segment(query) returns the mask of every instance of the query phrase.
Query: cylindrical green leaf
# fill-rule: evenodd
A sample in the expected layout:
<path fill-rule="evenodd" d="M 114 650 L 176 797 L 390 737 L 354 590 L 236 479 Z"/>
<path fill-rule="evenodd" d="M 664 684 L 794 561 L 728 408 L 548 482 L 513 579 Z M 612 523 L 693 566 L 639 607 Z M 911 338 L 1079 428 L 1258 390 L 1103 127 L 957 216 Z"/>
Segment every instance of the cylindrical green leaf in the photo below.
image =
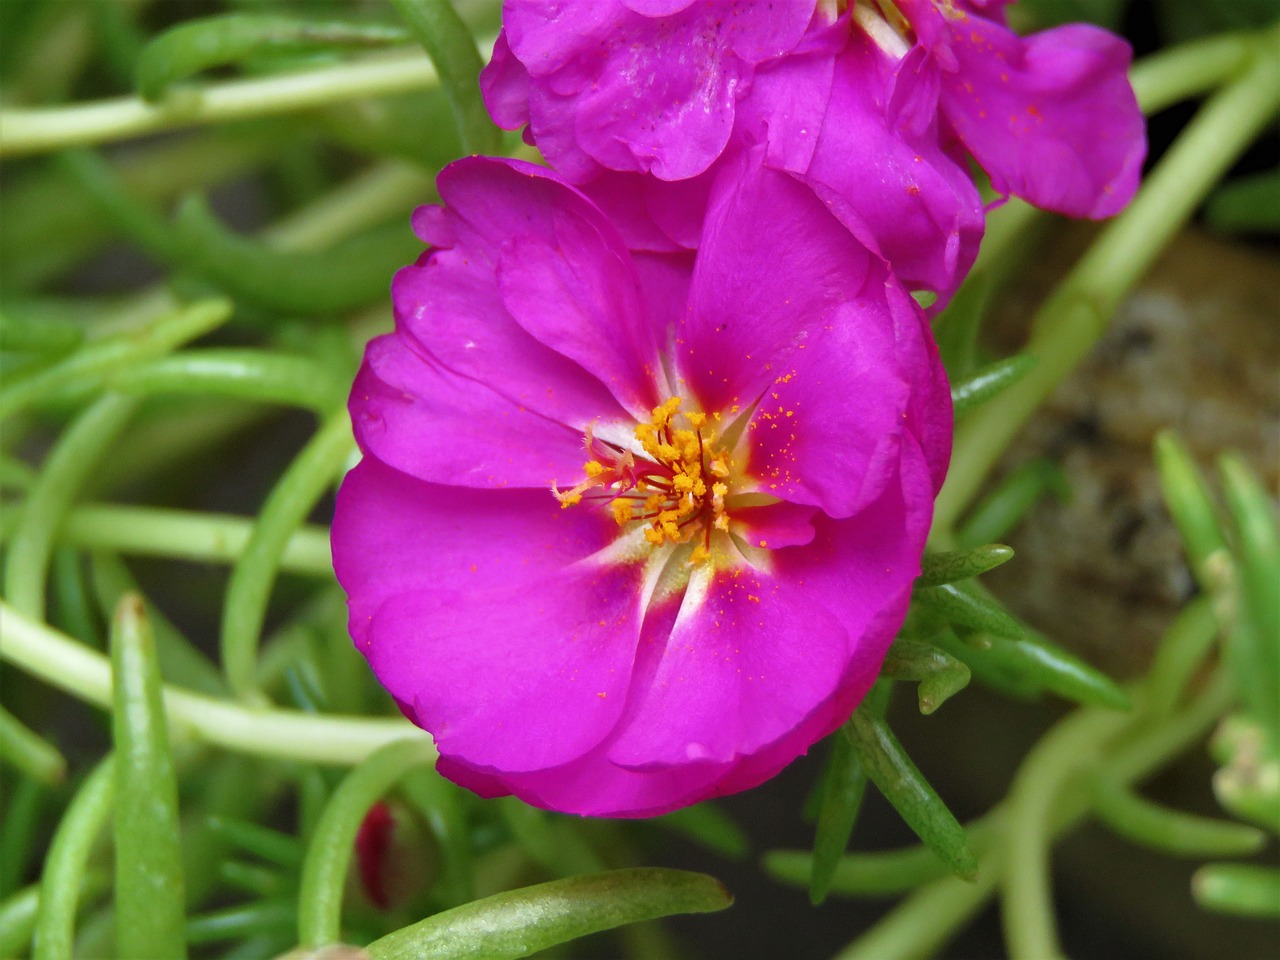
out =
<path fill-rule="evenodd" d="M 705 801 L 659 817 L 652 822 L 672 829 L 727 857 L 740 858 L 746 855 L 750 842 L 742 828 L 712 801 Z"/>
<path fill-rule="evenodd" d="M 0 820 L 0 895 L 6 896 L 16 889 L 26 875 L 37 836 L 39 819 L 48 800 L 42 783 L 28 777 L 20 777 L 14 782 L 10 781 L 6 788 L 4 816 Z M 5 955 L 5 951 L 0 951 L 0 956 Z"/>
<path fill-rule="evenodd" d="M 74 931 L 77 908 L 87 864 L 93 845 L 105 822 L 111 805 L 114 782 L 114 764 L 110 756 L 98 765 L 80 788 L 59 824 L 49 848 L 41 880 L 32 960 L 65 960 L 73 955 Z"/>
<path fill-rule="evenodd" d="M 278 311 L 305 315 L 335 313 L 386 298 L 391 274 L 399 267 L 412 261 L 423 248 L 406 223 L 397 222 L 323 251 L 291 252 L 276 250 L 252 238 L 238 236 L 225 228 L 200 197 L 192 197 L 182 204 L 177 217 L 178 233 L 183 243 L 184 261 L 208 279 L 242 299 Z"/>
<path fill-rule="evenodd" d="M 1193 600 L 1183 608 L 1163 636 L 1148 673 L 1144 709 L 1154 717 L 1164 717 L 1172 713 L 1178 704 L 1191 678 L 1212 650 L 1219 628 L 1210 599 L 1202 596 Z"/>
<path fill-rule="evenodd" d="M 835 869 L 846 849 L 865 793 L 868 774 L 847 737 L 838 733 L 832 740 L 832 753 L 823 783 L 823 792 L 816 823 L 811 872 L 808 885 L 810 902 L 815 906 L 824 902 L 828 894 Z"/>
<path fill-rule="evenodd" d="M 955 874 L 971 880 L 977 873 L 977 861 L 969 845 L 965 831 L 925 779 L 882 719 L 876 719 L 860 706 L 843 729 L 870 779 L 916 833 Z"/>
<path fill-rule="evenodd" d="M 109 379 L 112 388 L 131 394 L 209 394 L 241 398 L 259 402 L 282 403 L 322 412 L 330 412 L 344 400 L 350 383 L 339 380 L 330 369 L 309 358 L 251 349 L 214 348 L 185 351 L 125 369 Z"/>
<path fill-rule="evenodd" d="M 912 599 L 930 612 L 935 613 L 950 622 L 973 630 L 1019 640 L 1028 635 L 1028 630 L 1005 610 L 1001 604 L 984 592 L 980 592 L 970 585 L 960 586 L 948 583 L 931 587 L 918 587 L 914 589 Z"/>
<path fill-rule="evenodd" d="M 480 93 L 478 78 L 483 64 L 473 37 L 448 0 L 393 0 L 394 4 L 430 57 L 439 75 L 441 87 L 448 96 L 465 154 L 492 154 L 498 151 L 500 135 L 490 119 Z"/>
<path fill-rule="evenodd" d="M 956 530 L 956 542 L 962 547 L 971 547 L 1000 541 L 1012 531 L 1034 504 L 1047 492 L 1052 492 L 1062 502 L 1069 498 L 1070 490 L 1064 473 L 1058 465 L 1046 460 L 1035 460 L 1017 468 L 995 486 L 992 492 L 970 510 Z"/>
<path fill-rule="evenodd" d="M 320 819 L 303 863 L 298 912 L 298 941 L 305 946 L 323 946 L 340 940 L 342 896 L 358 828 L 373 803 L 410 770 L 435 759 L 435 752 L 428 740 L 415 738 L 393 742 L 379 749 L 353 770 L 334 792 Z"/>
<path fill-rule="evenodd" d="M 958 643 L 943 635 L 933 640 L 946 651 L 967 664 L 977 677 L 1000 688 L 1006 678 L 1012 682 L 1015 693 L 1035 693 L 1049 691 L 1078 702 L 1123 710 L 1130 708 L 1130 701 L 1123 689 L 1105 674 L 1054 645 L 1032 630 L 1023 639 L 1015 640 L 994 634 L 983 633 L 981 646 Z"/>
<path fill-rule="evenodd" d="M 1035 357 L 1025 354 L 1018 354 L 1011 357 L 1000 360 L 983 368 L 968 378 L 953 385 L 951 391 L 954 414 L 957 418 L 994 397 L 1026 375 L 1036 363 Z"/>
<path fill-rule="evenodd" d="M 1226 545 L 1204 480 L 1185 447 L 1172 432 L 1161 432 L 1155 440 L 1155 457 L 1165 502 L 1182 536 L 1193 569 L 1199 576 L 1206 559 L 1217 550 L 1224 549 Z"/>
<path fill-rule="evenodd" d="M 968 666 L 934 645 L 899 638 L 891 647 L 882 666 L 881 675 L 888 678 L 918 681 L 917 696 L 920 712 L 925 715 L 931 714 L 947 700 L 967 686 L 971 676 Z"/>
<path fill-rule="evenodd" d="M 247 544 L 235 566 L 225 595 L 221 635 L 222 659 L 230 685 L 241 697 L 252 696 L 255 691 L 255 678 L 258 644 L 269 598 L 283 554 L 290 538 L 317 502 L 339 475 L 354 446 L 350 423 L 345 410 L 341 410 L 324 423 L 288 468 L 267 498 Z"/>
<path fill-rule="evenodd" d="M 947 867 L 929 847 L 921 845 L 887 852 L 852 854 L 841 857 L 835 864 L 829 887 L 831 893 L 863 896 L 887 895 L 909 892 L 925 883 L 951 875 Z M 779 880 L 797 886 L 809 885 L 815 857 L 807 851 L 775 850 L 765 854 L 763 865 L 766 871 Z M 966 828 L 972 850 L 980 854 L 988 846 L 1004 820 L 997 814 L 990 814 Z"/>
<path fill-rule="evenodd" d="M 165 315 L 142 329 L 114 335 L 88 343 L 55 364 L 27 376 L 10 378 L 0 392 L 0 419 L 26 406 L 67 387 L 88 389 L 100 384 L 106 376 L 144 360 L 156 357 L 217 327 L 230 317 L 232 309 L 229 301 L 219 299 L 203 301 Z"/>
<path fill-rule="evenodd" d="M 660 868 L 633 868 L 558 880 L 499 894 L 445 911 L 375 941 L 366 948 L 372 960 L 500 960 L 523 957 L 557 944 L 626 924 L 677 914 L 715 911 L 729 907 L 733 898 L 718 881 L 708 875 Z"/>
<path fill-rule="evenodd" d="M 163 32 L 148 44 L 137 59 L 136 80 L 140 96 L 151 101 L 161 100 L 170 85 L 212 67 L 233 64 L 265 51 L 302 52 L 333 46 L 376 46 L 406 42 L 410 36 L 401 28 L 390 25 L 329 20 L 308 20 L 279 16 L 248 14 L 227 14 L 184 23 Z"/>
<path fill-rule="evenodd" d="M 288 868 L 298 866 L 303 860 L 303 847 L 296 837 L 261 825 L 218 816 L 210 818 L 207 822 L 208 829 L 232 846 L 280 866 Z"/>
<path fill-rule="evenodd" d="M 1000 544 L 989 544 L 968 550 L 926 553 L 922 559 L 922 573 L 916 582 L 921 586 L 935 586 L 973 578 L 1007 562 L 1014 556 L 1013 548 Z"/>
<path fill-rule="evenodd" d="M 1100 819 L 1118 834 L 1128 839 L 1172 855 L 1194 857 L 1217 856 L 1241 856 L 1256 852 L 1266 844 L 1266 835 L 1258 829 L 1234 822 L 1203 817 L 1172 810 L 1143 798 L 1111 779 L 1099 777 L 1092 782 L 1092 796 L 1095 810 Z"/>
<path fill-rule="evenodd" d="M 186 937 L 191 946 L 235 940 L 265 934 L 285 935 L 292 932 L 295 920 L 294 905 L 290 902 L 277 900 L 260 902 L 226 908 L 192 917 L 186 924 Z"/>
<path fill-rule="evenodd" d="M 116 848 L 115 936 L 117 956 L 141 959 L 172 960 L 186 956 L 183 868 L 179 838 L 177 786 L 169 740 L 154 643 L 141 598 L 132 593 L 121 600 L 113 622 L 111 645 L 113 685 L 113 737 L 116 751 L 114 829 Z"/>
<path fill-rule="evenodd" d="M 1280 533 L 1274 506 L 1265 489 L 1240 457 L 1228 454 L 1219 460 L 1225 496 L 1237 533 L 1236 570 L 1240 607 L 1228 650 L 1243 702 L 1248 709 L 1273 735 L 1273 743 L 1280 747 L 1280 674 Z"/>
<path fill-rule="evenodd" d="M 37 911 L 39 904 L 39 885 L 32 884 L 0 903 L 0 956 L 9 957 L 26 953 L 35 929 Z"/>
<path fill-rule="evenodd" d="M 1280 869 L 1230 864 L 1212 864 L 1197 871 L 1192 880 L 1192 890 L 1196 900 L 1202 907 L 1216 912 L 1263 918 L 1280 918 Z"/>
<path fill-rule="evenodd" d="M 28 494 L 7 552 L 4 575 L 4 595 L 13 606 L 27 615 L 39 618 L 44 616 L 46 578 L 56 533 L 68 508 L 90 473 L 113 443 L 136 409 L 138 400 L 108 393 L 83 412 L 61 436 Z"/>
<path fill-rule="evenodd" d="M 0 758 L 6 760 L 38 782 L 52 785 L 61 782 L 66 772 L 66 761 L 55 747 L 30 730 L 0 705 Z"/>

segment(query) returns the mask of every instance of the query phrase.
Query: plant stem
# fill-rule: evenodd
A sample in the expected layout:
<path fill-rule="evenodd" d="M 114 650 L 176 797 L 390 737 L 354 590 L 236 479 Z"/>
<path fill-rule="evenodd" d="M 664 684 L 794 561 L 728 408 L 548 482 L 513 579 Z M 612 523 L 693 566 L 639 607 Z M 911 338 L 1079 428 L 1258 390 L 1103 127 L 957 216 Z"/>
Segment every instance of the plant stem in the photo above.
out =
<path fill-rule="evenodd" d="M 1205 734 L 1231 704 L 1234 693 L 1229 678 L 1221 671 L 1186 709 L 1157 724 L 1143 723 L 1141 709 L 1128 718 L 1130 727 L 1117 736 L 1109 722 L 1126 716 L 1094 706 L 1076 711 L 1046 736 L 1025 760 L 1022 769 L 1042 762 L 1035 759 L 1046 746 L 1068 763 L 1073 749 L 1087 754 L 1100 748 L 1098 743 L 1083 738 L 1100 735 L 1109 741 L 1096 773 L 1120 784 L 1135 783 L 1173 758 Z M 838 955 L 837 960 L 902 960 L 923 956 L 947 941 L 958 927 L 984 905 L 1005 873 L 1011 845 L 1011 832 L 1001 830 L 981 855 L 977 882 L 967 883 L 950 877 L 923 887 L 901 902 L 879 923 Z M 1081 788 L 1060 792 L 1043 828 L 1055 839 L 1074 827 L 1089 811 L 1088 792 Z M 1002 803 L 987 813 L 986 818 L 1006 817 L 1011 811 Z M 1141 706 L 1143 692 L 1137 689 L 1132 698 Z"/>
<path fill-rule="evenodd" d="M 13 109 L 0 111 L 0 156 L 25 154 L 73 146 L 111 142 L 171 129 L 281 114 L 353 100 L 407 92 L 434 86 L 438 76 L 430 62 L 417 50 L 353 59 L 340 65 L 305 71 L 213 84 L 199 91 L 181 91 L 156 106 L 138 97 L 125 97 L 85 104 L 43 109 Z"/>
<path fill-rule="evenodd" d="M 1147 116 L 1156 113 L 1180 101 L 1214 89 L 1231 81 L 1249 66 L 1260 38 L 1253 33 L 1230 33 L 1179 45 L 1145 58 L 1133 66 L 1129 76 L 1142 110 Z"/>
<path fill-rule="evenodd" d="M 219 563 L 234 563 L 243 553 L 253 527 L 253 519 L 230 515 L 160 508 L 102 504 L 89 504 L 71 509 L 65 519 L 57 542 L 81 549 Z M 285 545 L 280 562 L 280 570 L 328 578 L 332 573 L 328 528 L 306 524 L 292 533 Z"/>
<path fill-rule="evenodd" d="M 1039 310 L 1025 351 L 1040 362 L 1021 380 L 958 426 L 949 476 L 936 504 L 935 530 L 949 532 L 1015 434 L 1105 332 L 1106 325 L 1121 300 L 1234 161 L 1271 120 L 1280 104 L 1280 58 L 1263 49 L 1263 41 L 1274 36 L 1269 32 L 1257 38 L 1257 57 L 1247 73 L 1206 103 L 1157 168 L 1128 210 L 1115 220 Z"/>
<path fill-rule="evenodd" d="M 91 470 L 110 447 L 138 406 L 138 399 L 108 393 L 82 413 L 59 440 L 30 491 L 10 544 L 4 572 L 4 595 L 16 609 L 33 616 L 42 616 L 45 608 L 45 581 L 55 536 L 64 514 Z"/>
<path fill-rule="evenodd" d="M 262 233 L 263 240 L 284 250 L 301 251 L 319 250 L 355 236 L 367 229 L 378 225 L 416 205 L 431 200 L 435 193 L 433 176 L 423 169 L 401 161 L 391 160 L 373 166 L 345 182 L 307 206 L 291 214 Z"/>
<path fill-rule="evenodd" d="M 185 732 L 205 743 L 244 753 L 341 765 L 355 764 L 388 742 L 412 736 L 416 730 L 401 718 L 375 718 L 309 714 L 301 711 L 250 708 L 166 685 L 164 689 L 165 706 L 175 741 Z M 81 699 L 105 708 L 111 705 L 111 669 L 105 656 L 0 602 L 0 658 Z"/>
<path fill-rule="evenodd" d="M 112 799 L 114 764 L 109 754 L 94 770 L 79 789 L 59 824 L 51 843 L 42 874 L 37 912 L 33 960 L 63 960 L 73 955 L 74 929 L 77 907 L 90 853 L 110 810 Z"/>
<path fill-rule="evenodd" d="M 369 808 L 409 770 L 430 764 L 435 754 L 425 739 L 415 738 L 389 744 L 372 754 L 349 774 L 335 791 L 320 818 L 303 863 L 298 905 L 298 942 L 305 946 L 321 947 L 338 941 L 340 936 L 342 897 L 358 829 Z"/>
<path fill-rule="evenodd" d="M 346 409 L 341 410 L 324 423 L 272 489 L 232 574 L 225 596 L 221 635 L 222 660 L 231 689 L 249 700 L 258 695 L 255 678 L 259 640 L 268 602 L 283 552 L 291 536 L 340 472 L 355 446 Z"/>

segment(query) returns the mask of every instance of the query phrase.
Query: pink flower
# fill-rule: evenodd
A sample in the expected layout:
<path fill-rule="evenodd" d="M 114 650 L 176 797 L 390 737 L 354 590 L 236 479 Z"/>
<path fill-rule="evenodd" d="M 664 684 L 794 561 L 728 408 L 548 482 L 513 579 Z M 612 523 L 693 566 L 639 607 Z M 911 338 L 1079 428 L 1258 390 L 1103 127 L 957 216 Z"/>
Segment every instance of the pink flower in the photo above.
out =
<path fill-rule="evenodd" d="M 651 173 L 664 180 L 684 179 L 705 171 L 723 150 L 732 131 L 735 102 L 750 85 L 756 63 L 785 53 L 797 43 L 810 20 L 817 0 L 506 0 L 503 29 L 481 82 L 491 114 L 499 125 L 512 129 L 528 124 L 551 165 L 573 181 L 586 180 L 601 168 Z"/>
<path fill-rule="evenodd" d="M 1071 24 L 1021 38 L 1004 26 L 1002 0 L 900 0 L 899 4 L 918 40 L 898 65 L 899 76 L 932 91 L 938 109 L 961 142 L 988 173 L 995 191 L 1020 197 L 1037 206 L 1071 216 L 1101 218 L 1120 212 L 1136 191 L 1146 150 L 1144 121 L 1126 74 L 1133 54 L 1127 42 L 1096 26 Z M 915 111 L 930 110 L 929 97 L 916 93 Z"/>
<path fill-rule="evenodd" d="M 487 797 L 511 793 L 545 808 L 601 816 L 647 816 L 761 783 L 841 723 L 868 689 L 904 613 L 950 450 L 950 397 L 922 315 L 882 262 L 857 243 L 803 184 L 763 165 L 760 150 L 741 154 L 710 187 L 702 247 L 694 254 L 632 254 L 600 209 L 552 172 L 515 161 L 471 157 L 454 163 L 438 179 L 444 207 L 420 209 L 414 227 L 433 248 L 394 280 L 397 331 L 371 342 L 349 403 L 364 458 L 341 486 L 333 530 L 334 565 L 349 596 L 352 637 L 403 711 L 437 738 L 441 773 Z"/>
<path fill-rule="evenodd" d="M 615 184 L 599 192 L 589 183 L 607 172 L 652 174 L 662 182 L 702 177 L 736 149 L 766 141 L 769 165 L 791 172 L 811 186 L 861 243 L 890 261 L 903 284 L 948 296 L 964 278 L 976 255 L 985 216 L 967 169 L 967 152 L 984 167 L 997 191 L 1070 216 L 1105 217 L 1122 209 L 1135 192 L 1145 153 L 1144 124 L 1126 75 L 1132 52 L 1124 41 L 1094 26 L 1069 25 L 1021 39 L 1003 25 L 1004 0 L 901 0 L 902 16 L 887 16 L 870 0 L 696 2 L 663 0 L 507 0 L 503 33 L 481 81 L 490 110 L 499 125 L 526 130 L 553 166 L 600 201 L 619 194 Z M 627 243 L 642 250 L 696 245 L 699 225 L 684 192 L 636 177 L 629 203 L 653 219 L 624 218 Z"/>

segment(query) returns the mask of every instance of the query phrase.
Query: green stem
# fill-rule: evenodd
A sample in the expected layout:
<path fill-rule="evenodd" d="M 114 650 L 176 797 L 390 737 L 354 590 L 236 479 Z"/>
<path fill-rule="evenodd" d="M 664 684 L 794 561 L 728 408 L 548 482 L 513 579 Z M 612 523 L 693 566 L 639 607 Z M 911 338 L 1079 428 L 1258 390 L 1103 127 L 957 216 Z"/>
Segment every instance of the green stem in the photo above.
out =
<path fill-rule="evenodd" d="M 332 67 L 215 84 L 198 91 L 182 91 L 160 104 L 150 104 L 138 97 L 125 97 L 91 103 L 43 109 L 0 109 L 0 156 L 25 154 L 73 146 L 112 142 L 167 130 L 290 113 L 352 100 L 396 94 L 433 87 L 438 79 L 433 65 L 417 50 L 351 60 Z"/>
<path fill-rule="evenodd" d="M 73 955 L 75 917 L 88 860 L 94 843 L 105 824 L 112 800 L 114 765 L 110 754 L 94 770 L 81 787 L 65 813 L 52 839 L 41 878 L 39 907 L 37 913 L 33 960 L 65 960 Z"/>
<path fill-rule="evenodd" d="M 1049 828 L 1049 817 L 1063 789 L 1086 767 L 1097 761 L 1096 750 L 1129 723 L 1129 717 L 1121 713 L 1088 711 L 1046 733 L 1021 768 L 1008 795 L 1007 869 L 1004 875 L 1002 916 L 1006 941 L 1012 960 L 1049 960 L 1063 955 L 1056 935 L 1049 871 L 1049 855 L 1052 839 Z"/>
<path fill-rule="evenodd" d="M 39 902 L 39 885 L 32 884 L 4 900 L 0 905 L 0 956 L 11 957 L 25 954 L 34 932 Z"/>
<path fill-rule="evenodd" d="M 284 218 L 263 233 L 263 240 L 284 250 L 299 251 L 320 250 L 349 239 L 398 215 L 417 204 L 429 201 L 435 194 L 434 177 L 419 167 L 395 160 L 377 164 L 350 179 L 316 201 Z"/>
<path fill-rule="evenodd" d="M 356 764 L 379 747 L 415 733 L 405 720 L 308 714 L 300 711 L 251 708 L 165 685 L 164 690 L 166 709 L 175 740 L 184 732 L 206 743 L 249 754 L 344 765 Z M 111 702 L 111 666 L 104 656 L 0 602 L 0 658 L 81 699 L 107 708 Z"/>
<path fill-rule="evenodd" d="M 65 431 L 47 459 L 43 469 L 27 496 L 20 519 L 9 546 L 4 582 L 5 597 L 19 610 L 33 616 L 42 616 L 45 608 L 45 581 L 55 537 L 69 505 L 95 465 L 108 450 L 137 408 L 138 399 L 108 393 L 90 407 Z"/>
<path fill-rule="evenodd" d="M 1174 712 L 1197 668 L 1201 666 L 1213 648 L 1218 632 L 1218 626 L 1211 600 L 1202 596 L 1193 600 L 1183 608 L 1168 629 L 1154 657 L 1145 685 L 1147 694 L 1142 705 L 1144 711 L 1153 719 L 1165 718 Z"/>
<path fill-rule="evenodd" d="M 234 563 L 242 556 L 253 529 L 254 520 L 231 515 L 138 506 L 87 504 L 72 509 L 65 517 L 57 542 L 80 549 L 189 560 L 207 563 Z M 280 559 L 280 570 L 326 578 L 332 575 L 328 528 L 305 524 L 289 536 Z"/>
<path fill-rule="evenodd" d="M 1025 350 L 1039 361 L 1025 377 L 958 426 L 949 477 L 937 501 L 934 524 L 938 531 L 950 531 L 990 470 L 1023 424 L 1101 337 L 1117 305 L 1239 155 L 1269 123 L 1280 104 L 1280 60 L 1262 47 L 1269 33 L 1257 38 L 1255 61 L 1242 77 L 1209 100 L 1163 159 L 1133 203 L 1100 237 L 1038 312 Z"/>
<path fill-rule="evenodd" d="M 340 938 L 342 896 L 359 826 L 371 806 L 411 769 L 431 763 L 435 753 L 425 740 L 416 738 L 388 744 L 371 755 L 348 775 L 334 793 L 321 816 L 303 864 L 298 907 L 299 944 L 318 947 L 337 942 Z"/>
<path fill-rule="evenodd" d="M 927 955 L 953 935 L 954 931 L 985 904 L 1004 874 L 1011 840 L 1008 832 L 1001 830 L 981 858 L 978 879 L 971 884 L 949 877 L 918 890 L 892 910 L 884 919 L 841 953 L 836 960 L 904 960 Z M 1204 736 L 1232 702 L 1233 691 L 1228 677 L 1220 672 L 1209 684 L 1202 695 L 1184 710 L 1153 726 L 1132 719 L 1128 736 L 1108 736 L 1111 745 L 1097 769 L 1098 775 L 1126 785 L 1147 776 Z M 1107 736 L 1112 730 L 1098 718 L 1116 718 L 1122 715 L 1090 706 L 1071 715 L 1041 741 L 1023 763 L 1024 770 L 1047 744 L 1065 761 L 1070 761 L 1071 741 L 1082 754 L 1097 751 L 1099 745 L 1086 739 L 1090 734 Z M 1090 810 L 1085 790 L 1073 790 L 1058 798 L 1047 827 L 1052 837 L 1060 837 L 1076 825 Z M 988 813 L 986 819 L 1009 814 L 1003 803 Z M 1066 727 L 1068 732 L 1054 734 Z"/>
<path fill-rule="evenodd" d="M 1099 776 L 1091 784 L 1093 806 L 1101 820 L 1119 835 L 1135 842 L 1171 855 L 1199 858 L 1210 856 L 1241 856 L 1255 853 L 1265 845 L 1267 837 L 1263 831 L 1247 825 L 1225 820 L 1202 817 L 1170 809 L 1147 800 L 1126 788 Z"/>
<path fill-rule="evenodd" d="M 48 785 L 53 785 L 62 782 L 66 774 L 66 762 L 57 748 L 30 730 L 0 705 L 0 757 L 8 761 L 35 781 Z"/>
<path fill-rule="evenodd" d="M 183 351 L 123 370 L 109 379 L 109 387 L 131 394 L 210 394 L 234 397 L 259 402 L 287 404 L 324 414 L 341 405 L 350 386 L 325 366 L 309 358 L 256 349 L 232 348 L 213 348 Z"/>
<path fill-rule="evenodd" d="M 13 379 L 0 392 L 0 419 L 28 405 L 66 388 L 92 389 L 109 375 L 124 371 L 140 362 L 160 356 L 213 330 L 231 317 L 232 305 L 228 300 L 214 299 L 200 302 L 184 308 L 166 311 L 159 317 L 148 317 L 141 328 L 134 327 L 86 344 L 57 363 L 28 376 Z M 144 305 L 144 316 L 150 310 Z"/>
<path fill-rule="evenodd" d="M 1130 78 L 1143 113 L 1151 115 L 1181 101 L 1215 89 L 1238 77 L 1248 66 L 1258 47 L 1267 38 L 1250 33 L 1231 33 L 1182 44 L 1144 58 L 1131 69 Z"/>
<path fill-rule="evenodd" d="M 283 554 L 291 536 L 343 468 L 354 447 L 349 419 L 344 409 L 322 426 L 285 472 L 268 497 L 245 547 L 232 572 L 224 603 L 221 637 L 222 662 L 232 689 L 242 697 L 251 698 L 257 695 L 255 676 L 258 647 L 267 604 Z"/>

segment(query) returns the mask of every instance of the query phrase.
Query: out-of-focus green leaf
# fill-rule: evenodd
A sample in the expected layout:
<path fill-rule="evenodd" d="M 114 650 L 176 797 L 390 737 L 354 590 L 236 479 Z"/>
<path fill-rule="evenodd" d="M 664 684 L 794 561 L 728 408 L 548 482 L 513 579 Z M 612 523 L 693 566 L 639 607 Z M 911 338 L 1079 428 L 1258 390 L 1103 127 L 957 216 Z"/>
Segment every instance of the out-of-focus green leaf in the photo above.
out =
<path fill-rule="evenodd" d="M 1103 823 L 1125 838 L 1172 855 L 1193 857 L 1216 856 L 1244 856 L 1260 850 L 1266 844 L 1266 835 L 1260 830 L 1234 822 L 1202 817 L 1170 809 L 1145 799 L 1116 782 L 1103 778 L 1095 778 L 1092 787 L 1093 808 Z"/>
<path fill-rule="evenodd" d="M 199 197 L 191 197 L 181 206 L 177 219 L 178 234 L 182 241 L 185 263 L 239 298 L 276 310 L 306 315 L 339 312 L 387 297 L 389 278 L 397 268 L 414 260 L 423 247 L 405 223 L 395 223 L 323 251 L 283 252 L 227 230 Z"/>
<path fill-rule="evenodd" d="M 478 79 L 483 63 L 473 37 L 448 0 L 391 0 L 428 54 L 436 68 L 441 87 L 449 97 L 464 153 L 492 154 L 497 152 L 500 136 L 490 119 L 481 95 Z"/>
<path fill-rule="evenodd" d="M 683 808 L 655 819 L 654 823 L 670 828 L 726 856 L 740 858 L 746 855 L 750 841 L 742 828 L 712 801 L 708 801 Z"/>
<path fill-rule="evenodd" d="M 1155 457 L 1164 499 L 1184 542 L 1192 568 L 1200 577 L 1205 562 L 1211 554 L 1226 547 L 1208 490 L 1201 475 L 1182 442 L 1170 432 L 1162 432 L 1155 440 Z"/>
<path fill-rule="evenodd" d="M 212 67 L 234 64 L 265 51 L 293 53 L 336 47 L 369 47 L 408 42 L 409 32 L 395 25 L 336 20 L 312 20 L 263 14 L 240 14 L 232 13 L 183 23 L 164 32 L 150 42 L 138 58 L 136 72 L 138 90 L 146 100 L 159 101 L 172 84 Z"/>
<path fill-rule="evenodd" d="M 1218 189 L 1207 204 L 1204 214 L 1207 223 L 1216 229 L 1234 233 L 1273 233 L 1280 230 L 1280 170 L 1273 170 L 1229 182 Z"/>
<path fill-rule="evenodd" d="M 1264 867 L 1229 864 L 1214 864 L 1201 868 L 1192 878 L 1192 890 L 1198 905 L 1216 912 L 1262 918 L 1280 918 L 1280 870 Z"/>
<path fill-rule="evenodd" d="M 1247 708 L 1273 736 L 1273 743 L 1280 743 L 1280 660 L 1280 532 L 1274 507 L 1262 485 L 1238 456 L 1227 455 L 1220 460 L 1220 467 L 1225 497 L 1236 535 L 1236 585 L 1239 607 L 1232 629 L 1228 651 L 1241 695 Z"/>
<path fill-rule="evenodd" d="M 1065 474 L 1058 465 L 1046 460 L 1036 460 L 1023 465 L 1010 473 L 970 511 L 956 531 L 956 541 L 962 547 L 973 547 L 981 544 L 998 542 L 1008 534 L 1045 493 L 1053 493 L 1062 503 L 1070 499 L 1070 490 Z"/>

